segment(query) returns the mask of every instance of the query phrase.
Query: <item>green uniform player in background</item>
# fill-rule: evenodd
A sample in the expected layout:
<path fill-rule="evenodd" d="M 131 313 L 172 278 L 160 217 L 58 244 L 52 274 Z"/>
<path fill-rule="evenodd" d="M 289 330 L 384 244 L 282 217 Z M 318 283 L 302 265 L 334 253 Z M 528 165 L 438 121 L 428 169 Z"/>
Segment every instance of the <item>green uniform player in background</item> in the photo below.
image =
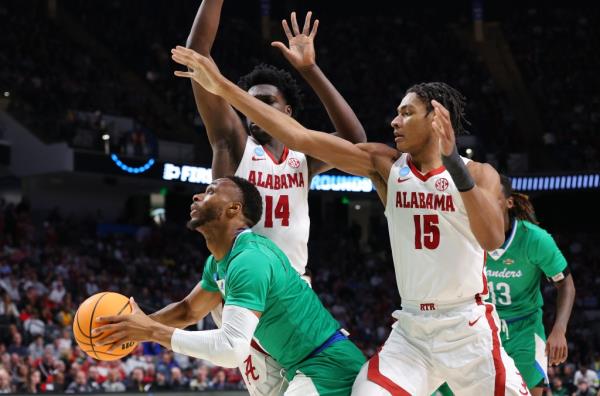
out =
<path fill-rule="evenodd" d="M 575 296 L 575 289 L 573 280 L 564 257 L 550 234 L 538 226 L 533 207 L 525 195 L 513 192 L 509 178 L 502 176 L 501 180 L 505 197 L 504 204 L 505 230 L 507 234 L 506 240 L 501 248 L 488 253 L 486 268 L 490 301 L 495 304 L 501 323 L 501 341 L 507 353 L 511 356 L 533 395 L 541 395 L 547 379 L 547 371 L 548 363 L 555 365 L 565 361 L 568 354 L 567 341 L 565 336 Z M 556 286 L 558 292 L 556 317 L 551 332 L 546 340 L 542 317 L 543 298 L 540 288 L 541 277 L 545 277 Z"/>
<path fill-rule="evenodd" d="M 533 207 L 525 195 L 513 192 L 510 179 L 505 176 L 501 176 L 504 197 L 503 206 L 506 237 L 503 247 L 488 253 L 486 268 L 489 292 L 488 301 L 494 303 L 501 321 L 501 342 L 507 353 L 511 356 L 533 396 L 540 396 L 547 381 L 547 364 L 559 364 L 565 361 L 568 354 L 567 343 L 565 335 L 575 296 L 575 287 L 565 259 L 550 234 L 538 226 Z M 546 338 L 542 318 L 543 297 L 540 289 L 542 276 L 554 283 L 558 292 L 556 317 L 550 335 Z M 444 396 L 452 395 L 450 388 L 445 383 L 436 393 Z"/>
<path fill-rule="evenodd" d="M 256 187 L 244 179 L 232 176 L 213 181 L 207 188 L 206 193 L 195 195 L 191 207 L 189 228 L 203 234 L 211 254 L 206 262 L 201 281 L 186 298 L 148 316 L 143 313 L 132 299 L 133 314 L 98 318 L 108 324 L 97 328 L 101 345 L 121 340 L 134 341 L 154 341 L 176 352 L 203 359 L 225 367 L 236 367 L 243 361 L 247 369 L 241 375 L 256 376 L 256 365 L 266 363 L 251 360 L 250 345 L 254 338 L 283 368 L 289 385 L 279 384 L 276 392 L 289 396 L 305 396 L 320 395 L 343 396 L 350 395 L 355 378 L 365 361 L 363 354 L 344 334 L 339 324 L 323 306 L 315 293 L 293 268 L 284 254 L 271 240 L 253 233 L 250 229 L 262 216 L 262 200 Z M 224 301 L 222 327 L 216 330 L 196 331 L 179 330 L 195 323 Z M 102 337 L 103 332 L 110 335 Z"/>

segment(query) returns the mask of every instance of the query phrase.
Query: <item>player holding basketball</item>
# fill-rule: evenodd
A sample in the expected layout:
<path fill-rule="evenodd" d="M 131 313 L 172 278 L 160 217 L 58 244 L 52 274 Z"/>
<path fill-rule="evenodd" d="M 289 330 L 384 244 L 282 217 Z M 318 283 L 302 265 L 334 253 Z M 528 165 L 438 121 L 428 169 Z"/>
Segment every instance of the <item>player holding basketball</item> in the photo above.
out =
<path fill-rule="evenodd" d="M 563 363 L 569 354 L 565 335 L 575 296 L 575 286 L 566 261 L 550 234 L 538 226 L 533 207 L 527 196 L 514 192 L 509 177 L 501 176 L 502 189 L 505 198 L 502 202 L 506 239 L 501 247 L 488 253 L 487 274 L 490 301 L 495 305 L 502 323 L 501 341 L 506 351 L 514 360 L 516 365 L 534 396 L 541 395 L 547 378 L 547 366 Z M 557 287 L 557 311 L 553 327 L 546 341 L 542 317 L 543 298 L 540 289 L 540 280 L 543 275 Z"/>
<path fill-rule="evenodd" d="M 269 135 L 249 118 L 243 121 L 230 105 L 221 98 L 210 93 L 196 83 L 191 82 L 198 111 L 204 122 L 213 153 L 212 167 L 213 179 L 233 174 L 247 179 L 257 187 L 263 198 L 264 206 L 263 216 L 252 230 L 270 238 L 285 252 L 295 270 L 301 275 L 305 274 L 308 257 L 307 244 L 309 235 L 310 221 L 308 210 L 308 193 L 312 177 L 331 168 L 325 163 L 288 148 L 281 142 Z M 291 13 L 291 30 L 286 20 L 281 22 L 288 41 L 289 48 L 279 41 L 273 43 L 316 92 L 326 109 L 335 128 L 342 137 L 356 143 L 366 141 L 364 129 L 350 107 L 317 66 L 315 58 L 314 42 L 319 21 L 315 20 L 311 27 L 312 13 L 308 12 L 301 31 L 295 13 Z M 301 99 L 298 86 L 289 73 L 271 66 L 259 65 L 250 73 L 242 77 L 239 84 L 253 96 L 287 115 L 295 116 L 301 108 Z M 267 396 L 281 388 L 283 379 L 279 374 L 280 368 L 257 343 L 253 342 L 251 356 L 240 361 L 240 369 L 249 392 L 253 395 Z M 208 57 L 217 33 L 223 0 L 204 0 L 199 8 L 188 39 L 187 46 Z M 217 307 L 213 313 L 213 317 L 219 325 L 221 308 Z M 257 374 L 251 376 L 249 370 L 254 370 Z"/>
<path fill-rule="evenodd" d="M 188 67 L 188 72 L 176 71 L 175 75 L 194 79 L 209 91 L 222 97 L 288 147 L 307 153 L 347 172 L 368 177 L 373 181 L 386 208 L 397 281 L 402 299 L 402 309 L 393 313 L 398 320 L 382 350 L 361 369 L 352 392 L 359 395 L 429 395 L 446 380 L 459 395 L 525 395 L 530 394 L 512 360 L 501 347 L 498 331 L 499 322 L 493 305 L 481 301 L 488 292 L 484 272 L 485 250 L 497 249 L 504 240 L 502 215 L 499 204 L 501 192 L 498 174 L 491 166 L 460 158 L 455 143 L 455 130 L 461 133 L 464 104 L 462 95 L 444 83 L 424 83 L 409 88 L 398 108 L 398 114 L 392 122 L 397 149 L 376 143 L 356 145 L 326 133 L 311 131 L 249 95 L 223 77 L 211 60 L 185 48 L 179 47 L 172 51 L 174 60 Z"/>
<path fill-rule="evenodd" d="M 285 395 L 296 396 L 321 395 L 349 395 L 355 378 L 365 360 L 360 350 L 341 333 L 339 324 L 322 305 L 314 291 L 298 275 L 283 252 L 272 241 L 251 231 L 262 215 L 262 199 L 256 187 L 244 179 L 232 176 L 214 180 L 207 188 L 205 193 L 194 195 L 188 227 L 201 233 L 204 237 L 211 254 L 206 263 L 201 281 L 183 301 L 169 305 L 151 317 L 145 315 L 131 298 L 133 313 L 126 315 L 98 318 L 99 322 L 112 323 L 94 329 L 94 335 L 109 331 L 113 333 L 100 339 L 99 344 L 123 344 L 120 340 L 137 341 L 154 341 L 176 352 L 207 360 L 224 367 L 235 367 L 248 356 L 252 337 L 257 338 L 284 369 L 286 378 L 290 381 Z M 178 329 L 194 323 L 207 314 L 224 300 L 223 320 L 221 329 L 204 331 L 187 331 Z"/>

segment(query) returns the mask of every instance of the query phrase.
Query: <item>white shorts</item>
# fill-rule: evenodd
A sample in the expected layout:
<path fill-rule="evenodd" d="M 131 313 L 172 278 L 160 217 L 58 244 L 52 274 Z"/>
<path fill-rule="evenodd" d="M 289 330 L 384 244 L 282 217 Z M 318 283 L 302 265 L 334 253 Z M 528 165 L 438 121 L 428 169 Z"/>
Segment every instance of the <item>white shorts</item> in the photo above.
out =
<path fill-rule="evenodd" d="M 288 384 L 281 366 L 269 355 L 261 348 L 255 340 L 251 342 L 250 353 L 246 359 L 240 363 L 238 367 L 250 395 L 255 396 L 279 396 L 283 395 L 287 388 Z M 222 321 L 222 305 L 218 305 L 211 313 L 214 321 L 220 328 Z"/>
<path fill-rule="evenodd" d="M 499 336 L 499 319 L 492 304 L 485 304 L 480 301 L 451 306 L 439 307 L 432 304 L 413 305 L 403 304 L 403 310 L 394 312 L 392 316 L 398 321 L 393 325 L 390 335 L 380 352 L 371 358 L 362 368 L 355 381 L 352 394 L 361 396 L 398 395 L 429 396 L 446 381 L 456 395 L 469 396 L 530 395 L 527 387 L 512 360 L 502 348 Z"/>

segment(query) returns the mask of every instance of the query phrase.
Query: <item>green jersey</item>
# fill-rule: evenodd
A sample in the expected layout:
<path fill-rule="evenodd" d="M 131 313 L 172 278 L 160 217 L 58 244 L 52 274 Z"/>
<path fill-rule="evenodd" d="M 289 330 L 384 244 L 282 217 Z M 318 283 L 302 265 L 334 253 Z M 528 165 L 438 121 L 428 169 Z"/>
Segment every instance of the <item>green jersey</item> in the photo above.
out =
<path fill-rule="evenodd" d="M 510 235 L 501 248 L 488 252 L 486 270 L 489 293 L 488 300 L 495 304 L 499 315 L 503 319 L 514 319 L 532 314 L 543 306 L 543 299 L 540 288 L 540 283 L 542 274 L 557 281 L 567 266 L 567 262 L 551 236 L 547 231 L 527 221 L 515 220 Z"/>
<path fill-rule="evenodd" d="M 315 293 L 293 268 L 284 253 L 271 241 L 248 230 L 241 233 L 237 238 L 231 250 L 222 260 L 218 261 L 211 255 L 206 261 L 201 283 L 202 289 L 222 293 L 225 305 L 238 306 L 262 313 L 254 336 L 269 354 L 285 368 L 298 364 L 320 346 L 340 328 L 339 324 L 323 306 Z"/>

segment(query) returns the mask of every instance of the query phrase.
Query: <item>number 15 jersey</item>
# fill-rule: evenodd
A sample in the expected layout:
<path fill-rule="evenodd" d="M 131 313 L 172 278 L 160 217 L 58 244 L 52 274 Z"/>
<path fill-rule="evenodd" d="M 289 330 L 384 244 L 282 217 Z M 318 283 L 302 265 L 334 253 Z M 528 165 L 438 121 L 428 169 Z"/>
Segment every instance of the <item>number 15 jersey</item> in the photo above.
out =
<path fill-rule="evenodd" d="M 256 186 L 263 200 L 263 211 L 260 221 L 252 228 L 255 233 L 268 237 L 285 253 L 293 267 L 299 274 L 304 275 L 308 257 L 307 247 L 310 225 L 310 221 L 308 203 L 309 179 L 307 158 L 305 154 L 285 148 L 281 158 L 277 159 L 253 138 L 248 136 L 244 153 L 235 175 L 246 179 Z"/>
<path fill-rule="evenodd" d="M 467 213 L 460 195 L 450 175 L 443 166 L 423 174 L 412 164 L 408 154 L 402 154 L 392 167 L 389 176 L 387 190 L 386 214 L 398 288 L 403 302 L 424 303 L 451 303 L 473 298 L 478 294 L 487 295 L 487 285 L 483 271 L 485 255 L 470 228 Z"/>

